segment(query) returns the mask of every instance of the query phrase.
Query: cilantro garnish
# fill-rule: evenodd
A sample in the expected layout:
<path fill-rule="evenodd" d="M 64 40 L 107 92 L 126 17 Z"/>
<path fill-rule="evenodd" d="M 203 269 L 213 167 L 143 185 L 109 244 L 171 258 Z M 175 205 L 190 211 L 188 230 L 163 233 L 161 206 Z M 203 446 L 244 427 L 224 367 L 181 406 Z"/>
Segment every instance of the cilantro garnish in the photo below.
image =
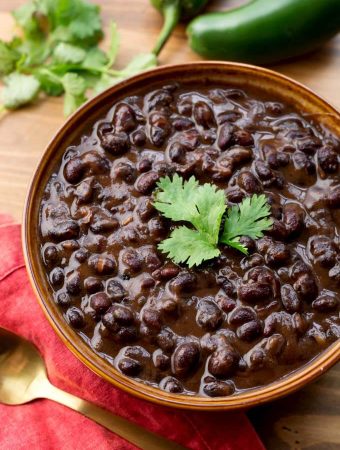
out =
<path fill-rule="evenodd" d="M 21 30 L 20 35 L 9 42 L 0 41 L 0 77 L 5 85 L 1 94 L 2 103 L 0 109 L 16 109 L 32 102 L 42 93 L 51 96 L 59 96 L 64 94 L 64 115 L 70 114 L 84 102 L 92 92 L 97 93 L 105 89 L 127 77 L 157 65 L 156 55 L 149 53 L 138 55 L 122 70 L 116 70 L 112 68 L 118 52 L 119 38 L 116 25 L 111 23 L 109 29 L 110 44 L 107 53 L 100 49 L 98 45 L 103 36 L 99 7 L 86 0 L 31 0 L 13 12 L 14 19 Z"/>
<path fill-rule="evenodd" d="M 257 239 L 263 236 L 263 231 L 268 230 L 273 223 L 272 219 L 268 217 L 270 214 L 270 207 L 265 196 L 255 194 L 251 197 L 247 197 L 238 205 L 228 208 L 222 234 L 220 240 L 220 242 L 235 248 L 245 254 L 248 254 L 247 248 L 239 242 L 241 236 L 248 236 L 253 239 Z"/>
<path fill-rule="evenodd" d="M 169 177 L 162 178 L 158 184 L 159 190 L 155 196 L 156 201 L 154 205 L 164 216 L 175 221 L 186 221 L 191 223 L 195 229 L 191 229 L 185 226 L 178 227 L 171 233 L 170 237 L 159 244 L 159 248 L 177 263 L 187 263 L 190 267 L 201 264 L 205 260 L 218 256 L 221 253 L 217 247 L 219 231 L 222 217 L 226 208 L 224 192 L 209 184 L 199 185 L 197 180 L 193 176 L 186 182 L 176 173 L 171 181 Z"/>
<path fill-rule="evenodd" d="M 177 173 L 173 178 L 165 177 L 158 182 L 154 205 L 165 217 L 176 222 L 189 222 L 193 228 L 183 225 L 174 229 L 168 238 L 161 242 L 158 247 L 176 263 L 187 263 L 189 267 L 200 265 L 204 261 L 217 257 L 220 253 L 218 243 L 227 245 L 247 254 L 247 248 L 239 242 L 241 236 L 248 236 L 255 239 L 263 236 L 263 231 L 269 229 L 273 220 L 269 218 L 270 208 L 264 195 L 254 195 L 243 200 L 240 205 L 226 208 L 224 191 L 209 183 L 200 185 L 193 175 L 188 181 L 184 181 Z M 222 219 L 226 210 L 224 226 L 220 237 Z"/>

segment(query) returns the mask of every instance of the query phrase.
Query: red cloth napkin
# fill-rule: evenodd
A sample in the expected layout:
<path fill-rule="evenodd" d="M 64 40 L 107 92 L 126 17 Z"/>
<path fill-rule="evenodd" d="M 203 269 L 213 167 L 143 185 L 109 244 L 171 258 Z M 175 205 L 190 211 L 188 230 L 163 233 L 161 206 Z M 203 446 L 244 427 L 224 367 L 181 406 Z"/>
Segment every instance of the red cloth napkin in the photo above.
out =
<path fill-rule="evenodd" d="M 187 412 L 158 406 L 131 396 L 107 383 L 88 369 L 64 346 L 47 321 L 30 287 L 25 267 L 21 248 L 20 225 L 13 223 L 9 216 L 0 215 L 0 302 L 1 308 L 0 325 L 25 337 L 35 343 L 44 357 L 48 370 L 49 379 L 57 387 L 93 402 L 146 428 L 175 441 L 191 449 L 200 450 L 264 450 L 263 446 L 247 418 L 243 413 L 225 413 Z M 118 436 L 68 408 L 48 400 L 42 399 L 20 406 L 10 406 L 0 405 L 0 450 L 25 450 L 29 448 L 36 450 L 92 450 L 96 448 L 103 450 L 110 449 L 129 450 L 137 448 Z"/>

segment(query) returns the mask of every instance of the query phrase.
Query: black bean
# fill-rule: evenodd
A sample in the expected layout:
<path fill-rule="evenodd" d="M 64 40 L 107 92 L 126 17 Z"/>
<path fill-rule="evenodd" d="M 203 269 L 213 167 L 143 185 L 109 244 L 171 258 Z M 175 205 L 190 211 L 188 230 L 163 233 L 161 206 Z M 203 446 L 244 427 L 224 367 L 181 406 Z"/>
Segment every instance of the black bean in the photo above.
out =
<path fill-rule="evenodd" d="M 256 178 L 252 173 L 248 171 L 245 171 L 240 173 L 238 177 L 238 183 L 240 187 L 250 194 L 259 193 L 261 192 L 261 186 L 259 182 Z"/>
<path fill-rule="evenodd" d="M 304 227 L 304 213 L 300 206 L 296 204 L 291 203 L 284 206 L 283 219 L 287 233 L 288 233 L 289 237 L 295 237 L 300 234 L 300 233 Z"/>
<path fill-rule="evenodd" d="M 238 327 L 237 331 L 237 335 L 239 339 L 249 342 L 253 341 L 253 340 L 258 338 L 262 333 L 262 328 L 261 324 L 259 320 L 252 320 L 252 321 L 245 323 L 239 327 Z"/>
<path fill-rule="evenodd" d="M 220 325 L 223 319 L 222 312 L 218 306 L 211 300 L 201 300 L 198 307 L 198 311 L 196 316 L 196 320 L 199 326 L 208 330 L 213 330 L 217 329 Z"/>
<path fill-rule="evenodd" d="M 176 278 L 172 279 L 169 286 L 171 291 L 177 295 L 179 295 L 186 292 L 189 292 L 195 288 L 197 282 L 197 278 L 195 274 L 189 272 L 183 271 L 178 274 Z"/>
<path fill-rule="evenodd" d="M 108 312 L 112 312 L 113 318 L 114 316 L 115 321 L 121 325 L 132 325 L 134 322 L 134 315 L 132 311 L 129 307 L 117 304 L 114 304 L 110 309 Z"/>
<path fill-rule="evenodd" d="M 171 330 L 167 329 L 162 329 L 161 331 L 156 338 L 157 345 L 164 351 L 166 352 L 170 352 L 172 351 L 176 344 L 176 338 L 174 334 Z"/>
<path fill-rule="evenodd" d="M 50 245 L 45 248 L 43 253 L 44 263 L 48 266 L 52 266 L 58 263 L 60 259 L 59 254 L 57 247 L 53 245 Z"/>
<path fill-rule="evenodd" d="M 172 124 L 176 131 L 181 131 L 189 129 L 193 127 L 194 127 L 194 123 L 189 119 L 185 117 L 181 117 L 176 119 L 172 122 Z"/>
<path fill-rule="evenodd" d="M 193 370 L 195 369 L 199 361 L 200 357 L 200 350 L 199 345 L 195 342 L 186 342 L 179 345 L 175 350 L 172 356 L 172 369 L 175 375 L 182 377 L 189 374 Z"/>
<path fill-rule="evenodd" d="M 65 292 L 62 292 L 57 295 L 56 300 L 58 304 L 59 305 L 64 306 L 62 307 L 68 306 L 72 303 L 71 300 L 70 296 Z"/>
<path fill-rule="evenodd" d="M 66 220 L 66 221 L 55 224 L 54 224 L 53 228 L 49 229 L 49 236 L 53 239 L 59 241 L 77 238 L 79 234 L 80 228 L 77 222 L 72 220 Z"/>
<path fill-rule="evenodd" d="M 135 187 L 137 191 L 143 194 L 147 194 L 151 192 L 155 187 L 157 182 L 158 182 L 160 177 L 158 173 L 154 171 L 149 171 L 139 176 L 137 180 L 136 179 Z"/>
<path fill-rule="evenodd" d="M 89 258 L 88 263 L 89 265 L 97 274 L 102 275 L 109 275 L 115 272 L 117 266 L 115 261 L 113 257 L 111 255 L 110 257 L 101 255 L 94 255 Z"/>
<path fill-rule="evenodd" d="M 233 140 L 235 144 L 243 146 L 249 146 L 253 145 L 254 141 L 253 137 L 252 137 L 251 133 L 245 130 L 238 130 L 233 132 Z"/>
<path fill-rule="evenodd" d="M 281 243 L 276 243 L 272 245 L 271 245 L 266 253 L 266 263 L 273 266 L 281 266 L 285 264 L 289 261 L 290 257 L 290 253 L 289 249 L 285 244 Z"/>
<path fill-rule="evenodd" d="M 153 360 L 154 366 L 158 369 L 162 371 L 168 370 L 170 367 L 170 358 L 161 351 L 159 350 L 158 350 L 154 352 L 153 356 Z"/>
<path fill-rule="evenodd" d="M 84 283 L 84 287 L 87 293 L 92 294 L 102 290 L 104 286 L 102 281 L 98 278 L 90 276 L 90 277 L 85 278 Z"/>
<path fill-rule="evenodd" d="M 273 290 L 271 285 L 264 283 L 256 282 L 254 283 L 250 283 L 241 285 L 238 290 L 238 295 L 241 301 L 245 301 L 245 302 L 253 304 L 258 302 L 267 301 L 273 298 Z"/>
<path fill-rule="evenodd" d="M 314 300 L 318 293 L 318 289 L 314 278 L 312 274 L 308 273 L 300 275 L 294 284 L 294 288 L 297 293 L 301 299 L 311 302 Z"/>
<path fill-rule="evenodd" d="M 211 374 L 219 378 L 229 376 L 233 374 L 237 369 L 239 358 L 238 354 L 235 351 L 231 346 L 219 347 L 210 357 L 208 364 L 208 369 Z"/>
<path fill-rule="evenodd" d="M 176 142 L 170 146 L 169 151 L 169 159 L 174 162 L 181 164 L 184 164 L 186 161 L 186 147 L 180 143 Z"/>
<path fill-rule="evenodd" d="M 66 180 L 70 183 L 74 184 L 79 182 L 82 178 L 84 174 L 85 170 L 85 166 L 81 159 L 79 157 L 75 157 L 75 158 L 70 159 L 66 164 L 64 168 L 64 176 Z"/>
<path fill-rule="evenodd" d="M 261 160 L 257 160 L 255 163 L 255 166 L 256 172 L 260 179 L 263 180 L 267 181 L 273 179 L 274 175 L 272 170 L 269 168 L 265 162 Z"/>
<path fill-rule="evenodd" d="M 140 362 L 135 360 L 131 358 L 123 357 L 125 358 L 120 359 L 118 363 L 118 367 L 123 374 L 130 376 L 137 376 L 140 372 L 142 370 L 142 366 Z"/>
<path fill-rule="evenodd" d="M 124 266 L 123 271 L 131 275 L 137 273 L 141 271 L 143 266 L 143 263 L 142 259 L 137 251 L 131 248 L 127 248 L 122 251 L 121 256 L 121 260 Z"/>
<path fill-rule="evenodd" d="M 113 178 L 118 180 L 122 180 L 130 184 L 134 182 L 136 178 L 136 171 L 134 167 L 131 163 L 123 162 L 119 162 L 113 167 L 112 172 Z"/>
<path fill-rule="evenodd" d="M 128 135 L 124 132 L 118 132 L 120 133 L 112 134 L 106 134 L 102 137 L 101 142 L 102 147 L 107 151 L 112 154 L 114 155 L 118 155 L 126 152 L 130 148 L 130 144 Z"/>
<path fill-rule="evenodd" d="M 335 245 L 333 241 L 329 237 L 319 235 L 321 236 L 316 236 L 311 239 L 310 244 L 310 249 L 313 256 L 314 256 L 315 262 L 319 263 L 322 267 L 329 268 L 335 265 L 337 254 L 337 250 Z"/>
<path fill-rule="evenodd" d="M 89 203 L 92 199 L 94 191 L 92 178 L 89 180 L 87 179 L 83 181 L 77 186 L 75 193 L 80 203 Z"/>
<path fill-rule="evenodd" d="M 50 273 L 49 277 L 51 284 L 55 287 L 61 287 L 64 282 L 64 272 L 62 268 L 58 267 L 55 267 Z"/>
<path fill-rule="evenodd" d="M 218 294 L 215 299 L 215 301 L 219 306 L 223 312 L 227 313 L 233 310 L 236 306 L 236 301 L 233 299 L 225 295 L 219 294 Z"/>
<path fill-rule="evenodd" d="M 287 284 L 286 284 L 281 287 L 281 298 L 284 308 L 291 314 L 300 310 L 301 306 L 301 302 L 296 292 L 291 285 Z"/>
<path fill-rule="evenodd" d="M 113 122 L 117 131 L 131 132 L 136 126 L 135 115 L 133 109 L 129 105 L 125 104 L 119 104 L 116 108 L 114 113 Z"/>
<path fill-rule="evenodd" d="M 210 397 L 220 397 L 227 396 L 233 394 L 233 393 L 235 389 L 232 383 L 225 382 L 217 380 L 206 384 L 205 385 L 203 389 L 204 393 Z"/>
<path fill-rule="evenodd" d="M 127 327 L 123 327 L 119 328 L 114 337 L 115 340 L 122 344 L 132 343 L 138 339 L 138 332 L 135 326 L 125 326 Z"/>
<path fill-rule="evenodd" d="M 73 328 L 78 329 L 83 328 L 85 324 L 85 321 L 84 316 L 82 312 L 79 308 L 73 307 L 72 307 L 67 310 L 66 317 L 67 320 Z"/>
<path fill-rule="evenodd" d="M 74 255 L 75 259 L 79 262 L 82 263 L 86 261 L 89 255 L 89 252 L 85 249 L 80 249 L 76 251 Z"/>
<path fill-rule="evenodd" d="M 198 101 L 194 106 L 193 115 L 197 124 L 207 129 L 211 128 L 216 127 L 216 123 L 214 115 L 212 110 L 208 104 L 202 101 Z"/>
<path fill-rule="evenodd" d="M 118 281 L 111 279 L 113 280 L 108 280 L 106 288 L 106 290 L 109 296 L 113 301 L 118 302 L 122 300 L 126 295 L 127 297 L 127 293 L 123 286 Z"/>
<path fill-rule="evenodd" d="M 337 154 L 332 147 L 328 146 L 323 146 L 325 147 L 320 148 L 317 153 L 318 162 L 323 171 L 329 174 L 332 173 L 336 173 L 338 170 L 339 164 L 338 160 L 338 156 Z"/>
<path fill-rule="evenodd" d="M 277 333 L 270 336 L 269 335 L 266 345 L 266 349 L 271 355 L 275 356 L 279 355 L 282 351 L 286 343 L 286 340 L 281 334 Z"/>
<path fill-rule="evenodd" d="M 323 294 L 313 301 L 312 305 L 313 309 L 323 313 L 330 312 L 336 310 L 339 303 L 337 298 L 333 295 L 327 294 Z"/>
<path fill-rule="evenodd" d="M 161 329 L 162 324 L 161 313 L 157 310 L 153 308 L 143 308 L 142 313 L 142 319 L 145 324 L 151 329 L 157 331 Z"/>
<path fill-rule="evenodd" d="M 168 392 L 173 393 L 179 393 L 183 392 L 183 387 L 179 380 L 178 380 L 175 378 L 170 376 L 165 378 L 160 382 L 160 388 Z"/>
<path fill-rule="evenodd" d="M 138 147 L 143 147 L 146 141 L 146 135 L 144 130 L 142 129 L 138 129 L 131 134 L 131 140 L 132 144 Z"/>
<path fill-rule="evenodd" d="M 220 129 L 218 139 L 218 145 L 221 150 L 225 150 L 231 146 L 233 142 L 232 139 L 233 135 L 232 134 L 233 128 L 230 124 L 226 123 L 220 127 Z"/>
<path fill-rule="evenodd" d="M 81 286 L 82 280 L 79 272 L 78 271 L 74 271 L 67 275 L 66 282 L 66 289 L 69 294 L 74 295 L 78 295 L 81 291 Z"/>
<path fill-rule="evenodd" d="M 229 323 L 233 325 L 241 325 L 248 322 L 252 321 L 256 319 L 256 314 L 254 310 L 252 308 L 248 307 L 238 307 L 234 309 L 233 309 L 231 313 L 229 314 L 228 319 Z"/>
<path fill-rule="evenodd" d="M 90 299 L 90 305 L 94 310 L 97 314 L 104 314 L 108 309 L 111 305 L 111 301 L 107 294 L 103 292 L 100 292 L 93 294 Z"/>

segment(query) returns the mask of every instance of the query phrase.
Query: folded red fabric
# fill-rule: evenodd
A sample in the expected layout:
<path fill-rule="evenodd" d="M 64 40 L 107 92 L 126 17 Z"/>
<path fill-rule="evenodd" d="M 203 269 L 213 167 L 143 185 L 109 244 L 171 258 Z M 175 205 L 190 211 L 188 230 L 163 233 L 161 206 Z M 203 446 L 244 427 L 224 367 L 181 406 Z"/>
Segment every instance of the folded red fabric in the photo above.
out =
<path fill-rule="evenodd" d="M 1 256 L 0 275 L 0 302 L 1 308 L 0 325 L 21 335 L 35 343 L 44 357 L 51 382 L 59 388 L 91 401 L 146 428 L 175 441 L 190 449 L 205 450 L 264 450 L 263 446 L 247 418 L 243 413 L 222 413 L 186 412 L 158 406 L 133 397 L 109 384 L 94 374 L 75 358 L 59 339 L 44 316 L 29 284 L 21 248 L 20 225 L 14 224 L 8 216 L 0 215 L 0 252 Z M 65 450 L 120 449 L 132 449 L 136 447 L 107 430 L 70 409 L 48 400 L 38 400 L 29 404 L 20 406 L 10 406 L 0 405 L 1 426 L 0 431 L 0 449 L 5 450 L 17 450 L 31 448 L 35 450 L 48 450 L 61 449 Z"/>

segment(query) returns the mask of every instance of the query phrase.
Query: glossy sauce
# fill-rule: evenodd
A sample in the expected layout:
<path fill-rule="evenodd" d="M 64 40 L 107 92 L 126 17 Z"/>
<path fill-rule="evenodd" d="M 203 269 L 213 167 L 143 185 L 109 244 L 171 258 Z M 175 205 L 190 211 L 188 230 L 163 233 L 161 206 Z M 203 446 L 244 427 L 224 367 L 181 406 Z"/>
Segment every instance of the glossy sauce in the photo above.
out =
<path fill-rule="evenodd" d="M 203 84 L 196 87 L 174 84 L 126 98 L 113 106 L 105 117 L 94 124 L 90 135 L 80 137 L 74 146 L 66 149 L 60 167 L 52 174 L 41 203 L 41 255 L 56 301 L 62 309 L 66 320 L 93 349 L 122 373 L 171 392 L 180 392 L 191 395 L 222 396 L 273 382 L 311 360 L 340 336 L 339 305 L 340 266 L 338 229 L 340 216 L 339 139 L 308 117 L 281 103 L 225 86 L 207 86 Z M 159 178 L 176 172 L 187 179 L 194 174 L 200 183 L 211 182 L 225 190 L 230 206 L 255 193 L 265 193 L 271 206 L 275 226 L 263 238 L 255 241 L 243 238 L 251 254 L 247 257 L 225 246 L 220 257 L 192 270 L 174 264 L 157 250 L 157 244 L 169 235 L 174 225 L 152 208 L 152 194 Z"/>

